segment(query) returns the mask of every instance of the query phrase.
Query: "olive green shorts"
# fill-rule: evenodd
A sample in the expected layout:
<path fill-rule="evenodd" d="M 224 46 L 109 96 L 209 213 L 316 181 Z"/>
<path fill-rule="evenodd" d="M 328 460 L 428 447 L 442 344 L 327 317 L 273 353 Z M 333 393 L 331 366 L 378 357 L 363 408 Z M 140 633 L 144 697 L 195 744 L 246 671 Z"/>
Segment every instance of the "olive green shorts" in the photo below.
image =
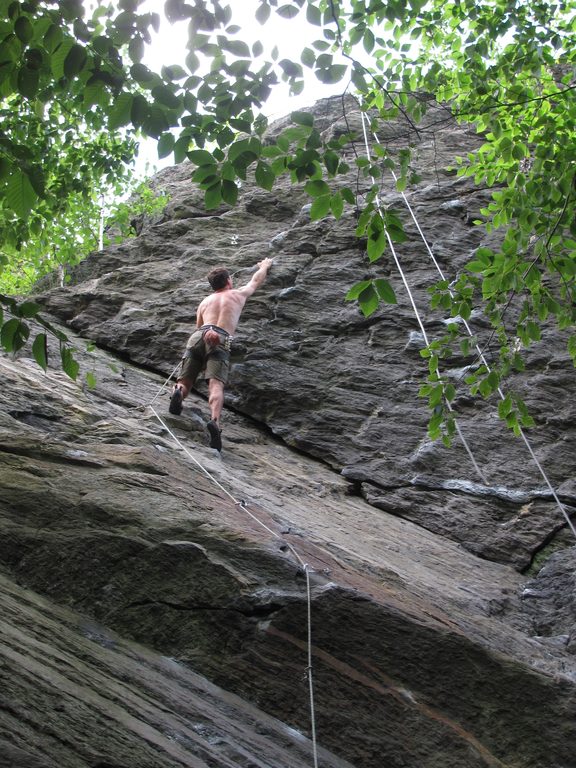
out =
<path fill-rule="evenodd" d="M 213 378 L 226 383 L 229 377 L 230 363 L 230 336 L 217 326 L 203 326 L 191 335 L 187 343 L 178 378 L 189 379 L 193 384 L 203 370 L 205 372 L 204 376 L 207 380 Z M 204 332 L 210 328 L 218 332 L 222 342 L 215 345 L 209 344 L 204 341 Z"/>

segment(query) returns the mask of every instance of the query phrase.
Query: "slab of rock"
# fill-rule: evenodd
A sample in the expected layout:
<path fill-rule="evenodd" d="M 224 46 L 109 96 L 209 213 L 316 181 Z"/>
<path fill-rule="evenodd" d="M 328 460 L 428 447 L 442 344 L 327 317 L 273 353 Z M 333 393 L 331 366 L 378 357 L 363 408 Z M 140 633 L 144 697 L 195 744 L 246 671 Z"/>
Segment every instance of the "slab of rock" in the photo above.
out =
<path fill-rule="evenodd" d="M 5 768 L 77 768 L 84 765 L 94 768 L 158 768 L 220 766 L 230 768 L 238 766 L 310 766 L 311 745 L 303 736 L 190 671 L 175 659 L 154 653 L 140 645 L 126 641 L 107 628 L 33 593 L 0 576 L 0 648 L 2 691 L 0 695 L 0 767 Z M 320 761 L 335 768 L 351 768 L 347 763 L 321 750 Z"/>
<path fill-rule="evenodd" d="M 54 368 L 44 374 L 23 351 L 16 360 L 0 357 L 0 513 L 2 528 L 0 562 L 11 607 L 3 611 L 9 634 L 31 623 L 26 605 L 40 603 L 52 629 L 39 628 L 47 654 L 62 656 L 61 610 L 68 611 L 65 624 L 86 627 L 87 638 L 70 637 L 62 665 L 84 681 L 95 661 L 88 649 L 122 650 L 112 674 L 82 682 L 82 698 L 101 708 L 111 740 L 105 749 L 98 721 L 88 732 L 82 706 L 56 714 L 48 736 L 41 728 L 38 711 L 52 708 L 54 697 L 80 696 L 76 688 L 61 692 L 66 681 L 29 678 L 7 689 L 7 706 L 18 712 L 6 721 L 0 736 L 32 758 L 64 764 L 62 741 L 69 745 L 69 765 L 147 766 L 148 749 L 161 754 L 150 766 L 201 764 L 181 750 L 198 748 L 190 732 L 200 714 L 165 715 L 160 693 L 172 698 L 172 672 L 191 670 L 310 737 L 309 652 L 312 659 L 315 722 L 319 745 L 338 757 L 323 755 L 320 765 L 395 766 L 458 768 L 517 765 L 533 768 L 570 768 L 575 745 L 572 726 L 576 683 L 566 624 L 572 606 L 546 607 L 555 641 L 540 636 L 544 617 L 526 609 L 528 582 L 510 566 L 481 559 L 453 542 L 352 495 L 350 483 L 325 464 L 290 449 L 252 421 L 229 410 L 226 415 L 226 443 L 222 457 L 207 447 L 205 401 L 193 394 L 182 417 L 169 417 L 164 379 L 98 350 L 85 353 L 77 340 L 81 365 L 96 374 L 96 389 L 83 389 Z M 258 756 L 239 759 L 234 727 L 212 711 L 205 715 L 206 734 L 219 733 L 208 765 L 300 765 L 300 752 L 283 757 L 256 741 Z M 145 714 L 140 699 L 129 707 L 132 716 L 163 734 L 151 740 L 105 709 L 100 697 L 127 681 L 134 694 L 147 685 Z M 6 660 L 6 680 L 22 680 L 18 665 L 39 664 L 46 676 L 52 665 L 23 644 L 21 657 Z M 174 669 L 146 651 L 155 675 L 124 660 L 133 640 L 173 660 Z M 308 573 L 312 640 L 308 643 Z M 16 728 L 15 719 L 28 723 L 27 729 Z M 18 596 L 23 585 L 35 593 Z"/>
<path fill-rule="evenodd" d="M 424 336 L 391 258 L 370 266 L 356 237 L 354 213 L 310 223 L 305 194 L 282 179 L 269 194 L 246 182 L 236 208 L 206 213 L 187 164 L 161 172 L 153 182 L 173 196 L 162 219 L 141 223 L 139 237 L 93 255 L 75 270 L 71 285 L 39 296 L 49 314 L 98 345 L 92 352 L 75 339 L 82 368 L 96 374 L 95 390 L 73 383 L 54 367 L 42 374 L 25 348 L 15 359 L 0 357 L 0 569 L 20 585 L 128 640 L 143 643 L 310 737 L 309 654 L 311 658 L 319 745 L 338 755 L 322 758 L 327 766 L 346 759 L 358 768 L 575 768 L 574 710 L 576 701 L 574 574 L 576 545 L 567 521 L 576 506 L 574 385 L 562 336 L 550 330 L 513 383 L 527 400 L 539 426 L 528 437 L 550 487 L 522 443 L 508 433 L 488 404 L 459 393 L 459 425 L 475 462 L 458 441 L 450 450 L 426 439 L 427 412 L 417 393 L 427 371 L 419 353 Z M 238 284 L 248 280 L 255 263 L 268 254 L 276 259 L 267 283 L 248 302 L 234 342 L 232 378 L 227 393 L 222 456 L 208 449 L 204 384 L 187 400 L 182 417 L 168 416 L 166 378 L 173 372 L 195 319 L 195 307 L 208 290 L 204 276 L 215 264 L 228 263 Z M 444 170 L 456 147 L 462 155 L 478 142 L 471 129 L 446 123 L 434 138 L 424 130 L 417 151 L 422 180 L 408 195 L 435 259 L 452 279 L 487 237 L 473 222 L 490 194 Z M 440 333 L 446 319 L 427 311 L 428 288 L 438 277 L 407 213 L 402 213 L 411 239 L 397 251 L 427 335 Z M 393 281 L 400 302 L 365 318 L 344 297 L 349 285 L 373 275 Z M 330 136 L 362 125 L 351 105 L 345 121 L 340 100 L 327 100 L 313 110 L 320 129 Z M 382 138 L 391 148 L 407 144 L 405 128 L 391 124 Z M 382 203 L 400 210 L 404 202 L 392 183 L 382 188 Z M 456 358 L 448 364 L 456 382 L 471 360 Z M 473 329 L 487 339 L 486 321 L 474 314 Z M 13 747 L 26 751 L 25 738 L 10 737 Z"/>

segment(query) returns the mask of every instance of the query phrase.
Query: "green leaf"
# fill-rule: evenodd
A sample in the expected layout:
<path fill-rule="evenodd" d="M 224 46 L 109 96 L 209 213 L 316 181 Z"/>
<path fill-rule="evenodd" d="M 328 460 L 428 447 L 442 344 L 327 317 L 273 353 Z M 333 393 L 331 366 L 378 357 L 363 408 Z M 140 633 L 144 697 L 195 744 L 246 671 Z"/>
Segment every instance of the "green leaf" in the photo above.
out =
<path fill-rule="evenodd" d="M 43 38 L 43 44 L 48 53 L 52 54 L 61 42 L 63 37 L 63 33 L 59 26 L 55 24 L 51 24 L 46 31 Z"/>
<path fill-rule="evenodd" d="M 66 346 L 62 346 L 61 351 L 61 357 L 62 367 L 64 371 L 71 379 L 75 381 L 78 375 L 80 368 L 79 364 L 74 358 L 72 350 Z"/>
<path fill-rule="evenodd" d="M 205 193 L 205 206 L 207 210 L 215 209 L 221 204 L 222 200 L 222 184 L 220 180 L 219 180 L 207 189 Z"/>
<path fill-rule="evenodd" d="M 133 96 L 129 93 L 121 93 L 112 105 L 108 121 L 108 128 L 113 131 L 120 127 L 129 124 L 132 116 Z"/>
<path fill-rule="evenodd" d="M 255 138 L 249 139 L 242 139 L 235 142 L 231 145 L 228 151 L 228 160 L 233 164 L 236 169 L 245 169 L 254 161 L 258 159 L 262 151 L 262 144 L 260 140 Z"/>
<path fill-rule="evenodd" d="M 175 94 L 171 88 L 166 85 L 159 85 L 161 86 L 156 86 L 151 90 L 151 94 L 156 101 L 166 107 L 176 110 L 181 107 L 181 99 Z"/>
<path fill-rule="evenodd" d="M 16 20 L 14 26 L 14 31 L 19 40 L 26 45 L 31 41 L 34 35 L 34 28 L 28 17 L 24 16 L 19 16 Z"/>
<path fill-rule="evenodd" d="M 466 269 L 471 272 L 476 273 L 482 273 L 486 266 L 487 265 L 480 261 L 473 261 L 466 264 Z"/>
<path fill-rule="evenodd" d="M 88 59 L 86 49 L 82 46 L 78 44 L 73 44 L 67 54 L 64 61 L 63 68 L 64 76 L 70 79 L 74 78 L 77 75 L 84 69 Z"/>
<path fill-rule="evenodd" d="M 245 42 L 238 40 L 228 40 L 223 37 L 221 44 L 222 48 L 228 51 L 234 55 L 243 58 L 250 58 L 250 50 L 248 46 Z"/>
<path fill-rule="evenodd" d="M 379 298 L 386 303 L 393 304 L 397 304 L 397 299 L 393 288 L 387 280 L 380 278 L 373 280 L 374 286 Z"/>
<path fill-rule="evenodd" d="M 284 155 L 284 153 L 278 146 L 274 145 L 265 145 L 262 150 L 262 156 L 268 158 L 276 158 L 280 157 Z"/>
<path fill-rule="evenodd" d="M 276 13 L 280 16 L 284 18 L 290 19 L 295 17 L 299 14 L 299 9 L 294 6 L 285 4 L 276 9 Z"/>
<path fill-rule="evenodd" d="M 16 318 L 12 318 L 2 325 L 0 332 L 0 345 L 8 352 L 12 352 L 14 348 L 13 343 L 15 333 L 20 323 L 20 320 Z"/>
<path fill-rule="evenodd" d="M 194 150 L 188 153 L 188 157 L 194 164 L 198 166 L 211 165 L 216 165 L 216 161 L 211 153 L 205 150 Z"/>
<path fill-rule="evenodd" d="M 356 300 L 365 289 L 372 284 L 372 280 L 366 280 L 358 283 L 351 287 L 348 291 L 345 297 L 346 301 Z"/>
<path fill-rule="evenodd" d="M 185 59 L 186 65 L 191 73 L 196 72 L 200 65 L 200 58 L 196 55 L 194 51 L 190 51 L 187 55 Z"/>
<path fill-rule="evenodd" d="M 87 386 L 91 390 L 95 389 L 97 385 L 97 380 L 95 375 L 91 372 L 87 372 L 85 376 Z"/>
<path fill-rule="evenodd" d="M 29 336 L 29 327 L 21 320 L 17 318 L 12 318 L 3 324 L 0 334 L 0 344 L 5 348 L 7 352 L 15 352 L 22 348 Z"/>
<path fill-rule="evenodd" d="M 528 334 L 530 339 L 535 341 L 539 341 L 541 337 L 541 330 L 539 326 L 535 321 L 529 320 L 526 325 Z"/>
<path fill-rule="evenodd" d="M 72 39 L 65 39 L 57 45 L 50 58 L 50 63 L 52 72 L 55 79 L 59 79 L 64 76 L 64 66 L 67 56 L 73 45 Z"/>
<path fill-rule="evenodd" d="M 315 73 L 318 80 L 325 84 L 333 84 L 341 81 L 349 68 L 345 65 L 333 64 L 326 68 L 316 68 Z"/>
<path fill-rule="evenodd" d="M 149 118 L 151 110 L 150 106 L 144 97 L 140 93 L 133 96 L 131 111 L 131 120 L 135 127 L 141 127 Z"/>
<path fill-rule="evenodd" d="M 567 346 L 569 354 L 572 358 L 574 364 L 576 367 L 576 335 L 572 335 L 569 339 Z"/>
<path fill-rule="evenodd" d="M 211 186 L 219 180 L 218 170 L 216 166 L 212 165 L 207 165 L 205 166 L 199 166 L 192 176 L 192 181 L 196 183 L 201 184 L 204 189 L 206 189 Z"/>
<path fill-rule="evenodd" d="M 319 220 L 327 216 L 331 211 L 331 196 L 329 194 L 316 198 L 311 207 L 310 212 L 310 219 L 313 221 Z"/>
<path fill-rule="evenodd" d="M 498 405 L 498 412 L 499 416 L 503 421 L 512 411 L 513 406 L 511 396 L 507 395 L 504 400 L 501 400 Z"/>
<path fill-rule="evenodd" d="M 408 237 L 405 232 L 402 225 L 397 226 L 386 221 L 386 229 L 391 238 L 393 242 L 402 243 L 407 241 Z"/>
<path fill-rule="evenodd" d="M 256 183 L 261 187 L 269 191 L 272 189 L 276 179 L 276 176 L 269 164 L 263 161 L 259 161 L 256 167 L 255 176 Z"/>
<path fill-rule="evenodd" d="M 316 61 L 316 55 L 311 48 L 306 47 L 302 51 L 301 55 L 300 60 L 306 67 L 312 68 Z"/>
<path fill-rule="evenodd" d="M 342 215 L 344 207 L 344 201 L 341 193 L 338 191 L 332 196 L 331 201 L 331 209 L 332 213 L 336 219 L 340 219 Z"/>
<path fill-rule="evenodd" d="M 39 89 L 40 72 L 35 69 L 30 69 L 25 66 L 18 71 L 17 82 L 18 92 L 23 96 L 29 99 L 33 99 Z"/>
<path fill-rule="evenodd" d="M 175 81 L 182 80 L 188 76 L 186 71 L 179 65 L 171 65 L 169 66 L 163 66 L 161 70 L 162 78 L 163 76 L 166 80 Z"/>
<path fill-rule="evenodd" d="M 386 245 L 386 236 L 384 230 L 380 229 L 381 230 L 372 230 L 369 235 L 367 243 L 367 254 L 370 261 L 373 262 L 379 259 L 384 252 Z"/>
<path fill-rule="evenodd" d="M 329 150 L 324 153 L 323 160 L 327 170 L 330 176 L 334 176 L 337 172 L 340 160 L 339 155 L 332 150 Z"/>
<path fill-rule="evenodd" d="M 7 183 L 5 200 L 7 205 L 11 209 L 21 218 L 26 220 L 37 200 L 37 195 L 33 188 L 27 174 L 15 168 Z"/>
<path fill-rule="evenodd" d="M 342 195 L 343 199 L 351 205 L 356 205 L 356 200 L 355 195 L 349 187 L 345 187 L 340 190 Z"/>
<path fill-rule="evenodd" d="M 130 42 L 128 48 L 129 57 L 134 64 L 140 63 L 144 55 L 145 51 L 145 46 L 144 41 L 140 38 L 133 38 Z"/>
<path fill-rule="evenodd" d="M 299 63 L 292 61 L 288 59 L 283 59 L 278 62 L 283 71 L 285 76 L 289 78 L 299 78 L 303 77 L 303 71 L 302 67 Z"/>
<path fill-rule="evenodd" d="M 48 351 L 47 344 L 47 337 L 45 333 L 40 333 L 35 338 L 32 347 L 33 356 L 39 366 L 45 371 L 47 370 Z"/>
<path fill-rule="evenodd" d="M 271 11 L 270 6 L 264 1 L 258 8 L 255 15 L 256 20 L 261 24 L 264 24 L 268 19 L 270 15 Z"/>
<path fill-rule="evenodd" d="M 481 247 L 477 249 L 475 255 L 476 259 L 481 262 L 485 266 L 489 266 L 492 262 L 494 256 L 494 252 L 489 248 L 485 247 Z"/>
<path fill-rule="evenodd" d="M 316 26 L 322 26 L 322 16 L 321 12 L 317 7 L 310 3 L 308 3 L 306 13 L 306 18 L 309 23 Z"/>
<path fill-rule="evenodd" d="M 179 138 L 175 143 L 174 148 L 174 160 L 175 164 L 182 163 L 187 157 L 187 153 L 190 141 L 190 136 L 184 135 Z"/>
<path fill-rule="evenodd" d="M 130 69 L 130 74 L 137 83 L 143 87 L 146 87 L 157 80 L 157 76 L 147 67 L 143 63 L 137 62 Z"/>
<path fill-rule="evenodd" d="M 185 4 L 183 0 L 166 0 L 164 7 L 164 12 L 169 22 L 172 23 L 186 19 L 193 15 L 194 9 Z"/>
<path fill-rule="evenodd" d="M 277 140 L 278 145 L 280 145 L 280 139 L 286 139 L 290 142 L 295 142 L 307 139 L 310 135 L 312 130 L 310 126 L 293 126 L 295 127 L 290 127 L 284 130 Z"/>
<path fill-rule="evenodd" d="M 363 46 L 365 50 L 368 54 L 371 54 L 374 48 L 375 42 L 374 34 L 370 29 L 366 29 L 363 38 Z"/>
<path fill-rule="evenodd" d="M 168 132 L 162 134 L 158 142 L 157 149 L 159 159 L 164 158 L 170 155 L 174 148 L 175 142 L 175 138 L 173 134 Z"/>
<path fill-rule="evenodd" d="M 305 186 L 305 191 L 312 197 L 318 197 L 332 194 L 330 188 L 326 182 L 320 179 L 316 179 L 307 182 Z"/>
<path fill-rule="evenodd" d="M 441 383 L 431 387 L 428 403 L 429 407 L 433 409 L 441 404 L 443 398 L 444 392 Z M 434 365 L 431 367 L 435 370 L 437 362 L 437 358 L 434 358 Z"/>
<path fill-rule="evenodd" d="M 224 202 L 232 206 L 236 205 L 238 197 L 238 188 L 235 182 L 231 180 L 227 179 L 223 179 L 222 182 L 221 195 Z"/>
<path fill-rule="evenodd" d="M 365 317 L 369 317 L 371 315 L 377 310 L 379 303 L 378 297 L 372 285 L 369 285 L 360 295 L 358 299 L 359 305 L 362 312 Z"/>
<path fill-rule="evenodd" d="M 86 86 L 84 90 L 84 108 L 87 109 L 93 105 L 97 105 L 107 109 L 108 107 L 108 99 L 104 84 L 100 81 L 96 81 L 91 84 Z"/>
<path fill-rule="evenodd" d="M 31 318 L 36 316 L 40 310 L 41 306 L 35 302 L 31 301 L 26 301 L 16 307 L 16 311 L 19 317 L 24 318 Z"/>

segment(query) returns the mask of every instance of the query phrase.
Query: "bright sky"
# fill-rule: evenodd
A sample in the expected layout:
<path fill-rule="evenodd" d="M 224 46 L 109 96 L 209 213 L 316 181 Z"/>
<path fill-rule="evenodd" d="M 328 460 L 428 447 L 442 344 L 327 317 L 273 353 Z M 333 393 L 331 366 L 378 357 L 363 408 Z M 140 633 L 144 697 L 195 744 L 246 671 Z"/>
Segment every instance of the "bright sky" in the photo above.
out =
<path fill-rule="evenodd" d="M 273 11 L 265 25 L 260 25 L 254 17 L 261 0 L 227 0 L 233 12 L 231 23 L 243 28 L 236 36 L 250 45 L 259 40 L 264 46 L 264 56 L 268 56 L 275 45 L 279 48 L 278 60 L 286 58 L 299 62 L 302 49 L 317 39 L 322 39 L 321 28 L 310 25 L 305 19 L 305 7 L 295 19 L 283 19 Z M 162 17 L 160 31 L 146 51 L 144 62 L 151 70 L 160 71 L 161 65 L 180 64 L 186 69 L 184 61 L 187 53 L 187 22 L 182 22 L 171 25 L 160 10 L 165 4 L 159 0 L 144 0 L 138 11 L 158 11 Z M 270 120 L 284 116 L 295 110 L 311 105 L 319 99 L 342 92 L 343 83 L 330 86 L 320 83 L 311 72 L 303 92 L 298 96 L 289 96 L 287 84 L 282 83 L 275 87 L 263 110 Z M 144 172 L 147 163 L 158 168 L 173 164 L 172 156 L 158 161 L 155 141 L 141 142 L 141 155 L 137 164 L 138 171 Z"/>

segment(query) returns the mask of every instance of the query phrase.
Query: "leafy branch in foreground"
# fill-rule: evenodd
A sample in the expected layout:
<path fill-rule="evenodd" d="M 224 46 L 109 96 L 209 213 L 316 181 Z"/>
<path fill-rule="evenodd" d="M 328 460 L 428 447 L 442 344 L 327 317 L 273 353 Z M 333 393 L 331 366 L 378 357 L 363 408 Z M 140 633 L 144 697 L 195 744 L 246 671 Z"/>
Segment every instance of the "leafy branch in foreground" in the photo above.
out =
<path fill-rule="evenodd" d="M 0 276 L 0 289 L 7 294 L 25 294 L 31 291 L 40 278 L 61 269 L 63 282 L 67 281 L 66 270 L 81 262 L 88 254 L 99 247 L 98 223 L 102 215 L 101 200 L 94 195 L 87 199 L 79 196 L 68 201 L 68 211 L 43 230 L 42 236 L 24 245 L 10 259 L 10 254 L 0 251 L 0 257 L 5 259 L 6 265 Z M 30 323 L 40 325 L 44 330 L 35 336 L 32 346 L 32 352 L 35 360 L 43 369 L 47 370 L 49 353 L 49 336 L 57 341 L 62 368 L 74 381 L 78 376 L 79 366 L 74 357 L 74 350 L 65 334 L 55 328 L 39 314 L 41 307 L 33 301 L 18 302 L 14 296 L 0 293 L 0 344 L 6 352 L 15 353 L 23 347 L 29 338 L 31 329 Z M 106 228 L 103 239 L 105 245 L 110 244 L 112 236 L 115 242 L 120 242 L 135 235 L 133 223 L 138 216 L 151 216 L 163 210 L 169 199 L 167 195 L 154 193 L 146 181 L 135 185 L 130 199 L 113 204 L 102 221 Z M 3 323 L 3 306 L 9 316 Z M 87 374 L 87 380 L 90 384 L 92 374 Z"/>
<path fill-rule="evenodd" d="M 36 335 L 32 347 L 32 351 L 34 358 L 39 366 L 46 372 L 48 365 L 48 333 L 58 341 L 61 365 L 64 372 L 74 380 L 78 377 L 79 365 L 75 359 L 68 337 L 39 315 L 40 306 L 34 302 L 30 301 L 19 303 L 11 297 L 0 294 L 0 342 L 6 352 L 15 353 L 23 347 L 30 337 L 31 323 L 40 325 L 47 333 L 41 332 Z M 4 306 L 10 317 L 4 321 Z"/>

